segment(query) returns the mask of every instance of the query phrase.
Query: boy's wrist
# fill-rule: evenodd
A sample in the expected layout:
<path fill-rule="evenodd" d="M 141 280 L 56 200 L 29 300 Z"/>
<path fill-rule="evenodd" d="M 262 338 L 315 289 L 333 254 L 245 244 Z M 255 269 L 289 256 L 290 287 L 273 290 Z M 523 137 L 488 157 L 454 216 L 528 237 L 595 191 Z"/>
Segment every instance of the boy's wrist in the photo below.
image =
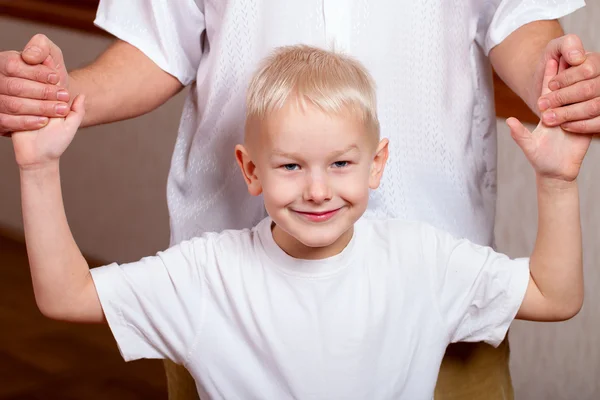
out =
<path fill-rule="evenodd" d="M 558 193 L 569 192 L 578 189 L 577 179 L 570 181 L 564 180 L 564 179 L 548 177 L 537 174 L 536 178 L 538 190 L 542 190 L 545 192 Z"/>
<path fill-rule="evenodd" d="M 21 177 L 25 177 L 32 176 L 41 177 L 45 176 L 49 174 L 54 174 L 59 172 L 59 159 L 46 162 L 37 164 L 25 165 L 19 165 L 19 169 Z"/>

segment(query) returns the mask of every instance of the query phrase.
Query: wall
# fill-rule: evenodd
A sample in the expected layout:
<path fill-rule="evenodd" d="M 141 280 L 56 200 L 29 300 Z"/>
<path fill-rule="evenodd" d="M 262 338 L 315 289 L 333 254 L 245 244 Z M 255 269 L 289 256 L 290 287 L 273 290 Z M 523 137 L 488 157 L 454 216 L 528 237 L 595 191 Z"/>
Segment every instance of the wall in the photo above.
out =
<path fill-rule="evenodd" d="M 572 320 L 562 323 L 534 323 L 517 321 L 511 329 L 512 373 L 517 399 L 528 400 L 546 399 L 585 400 L 600 399 L 600 289 L 600 249 L 598 245 L 600 229 L 600 209 L 596 205 L 600 199 L 600 186 L 595 175 L 600 168 L 600 141 L 596 139 L 588 153 L 579 181 L 581 197 L 582 227 L 584 242 L 584 258 L 586 299 L 582 312 Z M 496 224 L 496 238 L 499 249 L 513 256 L 525 256 L 531 252 L 535 238 L 537 221 L 535 195 L 535 181 L 532 169 L 512 139 L 503 121 L 498 121 L 499 160 L 498 165 L 498 204 Z M 600 51 L 600 1 L 588 0 L 585 8 L 563 19 L 562 23 L 566 32 L 577 33 L 582 39 L 588 51 Z"/>
<path fill-rule="evenodd" d="M 169 232 L 166 202 L 166 179 L 184 97 L 183 92 L 156 111 L 134 120 L 85 129 L 81 130 L 61 161 L 62 182 L 67 214 L 75 237 L 84 253 L 94 258 L 105 260 L 130 261 L 155 252 L 168 246 Z M 107 38 L 0 17 L 0 49 L 22 49 L 32 35 L 42 31 L 62 48 L 67 66 L 73 68 L 86 64 L 91 61 L 107 47 L 111 40 Z M 18 174 L 10 140 L 0 137 L 0 229 L 18 237 L 22 235 Z"/>

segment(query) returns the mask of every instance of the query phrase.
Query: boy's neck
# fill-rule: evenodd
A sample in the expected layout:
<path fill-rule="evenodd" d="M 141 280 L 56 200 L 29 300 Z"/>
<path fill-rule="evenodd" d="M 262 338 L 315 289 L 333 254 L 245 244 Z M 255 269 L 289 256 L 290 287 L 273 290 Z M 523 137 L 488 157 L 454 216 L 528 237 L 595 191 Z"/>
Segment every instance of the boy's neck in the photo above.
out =
<path fill-rule="evenodd" d="M 345 232 L 334 242 L 328 246 L 320 247 L 311 247 L 305 245 L 279 227 L 273 222 L 271 228 L 274 241 L 282 250 L 290 256 L 298 259 L 313 260 L 317 260 L 332 257 L 342 252 L 351 240 L 354 232 L 354 226 L 353 226 Z"/>

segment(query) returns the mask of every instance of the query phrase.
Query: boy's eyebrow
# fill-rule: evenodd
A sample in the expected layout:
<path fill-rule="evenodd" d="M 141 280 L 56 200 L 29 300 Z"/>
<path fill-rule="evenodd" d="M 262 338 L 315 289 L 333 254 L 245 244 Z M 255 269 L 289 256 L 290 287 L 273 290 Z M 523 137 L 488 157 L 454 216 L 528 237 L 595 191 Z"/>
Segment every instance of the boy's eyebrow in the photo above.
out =
<path fill-rule="evenodd" d="M 301 159 L 303 155 L 296 153 L 290 153 L 286 152 L 276 149 L 275 148 L 272 152 L 274 156 L 278 156 L 287 158 L 296 159 Z M 353 150 L 356 150 L 360 152 L 359 147 L 355 144 L 353 144 L 342 150 L 332 153 L 331 158 L 335 158 L 345 154 Z"/>

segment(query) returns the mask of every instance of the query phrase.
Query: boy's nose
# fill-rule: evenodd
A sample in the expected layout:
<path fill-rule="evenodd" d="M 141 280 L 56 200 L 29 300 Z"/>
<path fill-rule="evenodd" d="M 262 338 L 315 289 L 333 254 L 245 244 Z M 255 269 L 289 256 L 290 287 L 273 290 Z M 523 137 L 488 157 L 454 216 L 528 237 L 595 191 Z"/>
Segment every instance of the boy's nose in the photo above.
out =
<path fill-rule="evenodd" d="M 308 178 L 310 179 L 304 192 L 304 201 L 311 201 L 317 203 L 321 203 L 325 201 L 330 200 L 332 196 L 330 187 L 328 183 L 326 178 L 322 176 Z"/>

